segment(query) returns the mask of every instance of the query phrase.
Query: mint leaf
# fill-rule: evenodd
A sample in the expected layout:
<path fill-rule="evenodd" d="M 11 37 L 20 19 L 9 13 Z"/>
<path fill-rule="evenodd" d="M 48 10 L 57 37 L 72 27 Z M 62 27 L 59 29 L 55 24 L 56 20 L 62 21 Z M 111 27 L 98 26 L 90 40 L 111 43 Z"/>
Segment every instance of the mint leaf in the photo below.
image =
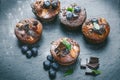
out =
<path fill-rule="evenodd" d="M 74 8 L 69 7 L 68 6 L 67 11 L 74 12 Z"/>
<path fill-rule="evenodd" d="M 65 38 L 62 42 L 66 47 L 68 50 L 71 50 L 71 45 Z"/>
<path fill-rule="evenodd" d="M 74 71 L 73 69 L 70 69 L 66 71 L 64 75 L 64 77 L 72 74 Z"/>
<path fill-rule="evenodd" d="M 96 23 L 94 22 L 93 24 L 95 29 L 99 30 L 100 28 L 100 26 Z"/>
<path fill-rule="evenodd" d="M 101 71 L 97 70 L 92 70 L 92 72 L 96 75 L 102 74 L 101 73 Z"/>

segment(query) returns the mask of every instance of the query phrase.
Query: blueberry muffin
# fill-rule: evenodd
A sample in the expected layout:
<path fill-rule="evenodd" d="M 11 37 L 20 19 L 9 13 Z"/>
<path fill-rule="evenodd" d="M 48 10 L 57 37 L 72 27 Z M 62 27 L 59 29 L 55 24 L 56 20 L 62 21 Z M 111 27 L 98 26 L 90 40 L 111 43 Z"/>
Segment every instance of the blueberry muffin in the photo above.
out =
<path fill-rule="evenodd" d="M 79 6 L 75 4 L 73 4 L 65 8 L 62 8 L 60 12 L 59 17 L 61 22 L 65 27 L 66 28 L 70 30 L 74 30 L 79 29 L 81 25 L 82 25 L 86 18 L 86 10 L 83 8 L 82 8 Z"/>
<path fill-rule="evenodd" d="M 68 38 L 61 38 L 57 40 L 52 42 L 51 49 L 50 50 L 51 54 L 58 63 L 62 65 L 70 65 L 74 63 L 78 57 L 80 52 L 80 47 L 78 43 L 72 39 Z"/>
<path fill-rule="evenodd" d="M 60 1 L 58 0 L 36 0 L 35 2 L 31 4 L 31 7 L 34 14 L 42 21 L 50 21 L 54 20 L 57 15 L 59 14 L 60 8 Z"/>
<path fill-rule="evenodd" d="M 93 19 L 89 19 L 83 24 L 82 29 L 83 34 L 88 41 L 92 43 L 96 43 L 94 44 L 99 43 L 100 43 L 104 41 L 107 37 L 108 36 L 110 31 L 110 27 L 108 23 L 105 18 L 91 18 Z"/>
<path fill-rule="evenodd" d="M 42 33 L 42 24 L 38 21 L 34 19 L 24 19 L 26 20 L 22 20 L 17 23 L 15 28 L 14 31 L 17 38 L 22 42 L 28 44 L 32 44 L 38 41 Z"/>

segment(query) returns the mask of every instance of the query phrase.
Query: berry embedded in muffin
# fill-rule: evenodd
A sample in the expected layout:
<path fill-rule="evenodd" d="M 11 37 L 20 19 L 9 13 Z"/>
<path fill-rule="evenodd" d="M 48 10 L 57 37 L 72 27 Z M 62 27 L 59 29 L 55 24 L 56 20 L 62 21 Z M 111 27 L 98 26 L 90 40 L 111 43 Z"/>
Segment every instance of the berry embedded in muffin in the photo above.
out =
<path fill-rule="evenodd" d="M 86 10 L 75 4 L 73 4 L 65 8 L 61 9 L 59 16 L 60 20 L 63 25 L 65 25 L 66 28 L 70 30 L 75 30 L 79 28 L 80 28 L 81 24 L 82 25 L 86 18 Z"/>
<path fill-rule="evenodd" d="M 42 25 L 38 20 L 32 19 L 24 19 L 26 20 L 22 20 L 16 24 L 15 31 L 14 29 L 16 37 L 22 42 L 27 44 L 31 44 L 36 43 L 39 39 L 42 33 Z"/>
<path fill-rule="evenodd" d="M 99 19 L 95 18 L 93 18 L 88 20 L 83 24 L 82 29 L 83 34 L 88 41 L 92 43 L 100 43 L 104 41 L 107 37 L 110 31 L 110 27 L 108 23 L 105 18 L 97 18 Z"/>
<path fill-rule="evenodd" d="M 36 1 L 32 4 L 31 5 L 32 10 L 35 15 L 42 21 L 50 21 L 54 20 L 57 15 L 59 14 L 60 8 L 60 1 L 58 0 L 38 0 Z"/>
<path fill-rule="evenodd" d="M 78 43 L 72 39 L 68 38 L 61 38 L 53 42 L 50 50 L 51 54 L 58 63 L 62 65 L 70 65 L 74 63 L 79 55 L 80 51 L 80 48 Z"/>

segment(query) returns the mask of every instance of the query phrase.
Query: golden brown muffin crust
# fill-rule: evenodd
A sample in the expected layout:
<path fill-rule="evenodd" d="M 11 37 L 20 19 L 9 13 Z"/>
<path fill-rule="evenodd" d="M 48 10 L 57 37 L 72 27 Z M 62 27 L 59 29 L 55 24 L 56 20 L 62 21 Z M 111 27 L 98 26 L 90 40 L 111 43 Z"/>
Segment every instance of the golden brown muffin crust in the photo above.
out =
<path fill-rule="evenodd" d="M 58 7 L 54 9 L 53 10 L 51 6 L 48 8 L 44 8 L 43 6 L 44 0 L 38 0 L 32 4 L 32 7 L 33 11 L 37 17 L 39 17 L 41 20 L 46 21 L 50 21 L 54 19 L 59 12 L 60 10 L 60 1 L 58 0 Z M 51 1 L 53 0 L 49 0 Z"/>
<path fill-rule="evenodd" d="M 63 57 L 58 56 L 55 51 L 55 50 L 60 43 L 64 38 L 61 38 L 53 42 L 51 47 L 50 51 L 52 55 L 57 62 L 62 65 L 69 65 L 75 62 L 78 56 L 79 56 L 80 50 L 79 44 L 75 41 L 69 38 L 66 38 L 68 42 L 72 45 L 72 47 L 69 53 Z"/>
<path fill-rule="evenodd" d="M 42 24 L 40 22 L 34 19 L 27 19 L 23 20 L 17 23 L 15 29 L 15 34 L 18 39 L 23 42 L 28 44 L 32 44 L 38 41 L 42 33 Z M 34 24 L 35 20 L 37 23 L 35 26 Z"/>
<path fill-rule="evenodd" d="M 83 34 L 87 39 L 88 40 L 91 42 L 92 41 L 94 43 L 99 43 L 105 40 L 108 35 L 110 31 L 110 29 L 109 25 L 106 20 L 105 18 L 98 18 L 98 25 L 101 25 L 99 26 L 103 25 L 104 28 L 104 32 L 101 34 L 99 34 L 94 31 L 93 30 L 94 26 L 91 21 L 91 19 L 88 20 L 83 24 L 82 29 Z"/>

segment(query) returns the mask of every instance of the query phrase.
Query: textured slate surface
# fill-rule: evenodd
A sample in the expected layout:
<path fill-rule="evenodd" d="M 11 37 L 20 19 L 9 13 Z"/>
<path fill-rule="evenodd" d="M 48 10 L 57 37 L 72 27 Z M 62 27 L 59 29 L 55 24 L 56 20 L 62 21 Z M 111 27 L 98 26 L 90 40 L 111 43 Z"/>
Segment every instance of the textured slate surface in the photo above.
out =
<path fill-rule="evenodd" d="M 84 71 L 79 69 L 79 64 L 74 64 L 75 70 L 73 74 L 69 76 L 65 77 L 63 77 L 63 75 L 65 68 L 57 72 L 57 76 L 56 80 L 120 80 L 120 75 L 119 77 L 120 71 L 120 8 L 120 1 L 118 0 L 61 0 L 61 6 L 69 5 L 69 4 L 77 2 L 77 3 L 86 8 L 87 12 L 87 18 L 98 17 L 105 17 L 108 21 L 111 27 L 111 31 L 109 36 L 105 43 L 100 45 L 93 45 L 86 43 L 80 31 L 72 32 L 66 30 L 61 27 L 58 17 L 54 22 L 50 23 L 43 23 L 44 27 L 43 29 L 43 33 L 42 37 L 40 41 L 37 45 L 39 46 L 39 55 L 35 58 L 28 59 L 22 54 L 20 49 L 19 47 L 19 43 L 17 39 L 14 34 L 14 28 L 16 23 L 20 20 L 26 18 L 35 18 L 34 14 L 32 12 L 29 4 L 35 0 L 0 0 L 0 80 L 49 80 L 48 73 L 47 71 L 44 71 L 42 63 L 45 60 L 47 55 L 50 54 L 49 50 L 51 41 L 55 40 L 61 37 L 69 37 L 74 39 L 80 44 L 81 50 L 79 58 L 84 58 L 92 56 L 96 56 L 100 58 L 100 68 L 99 68 L 102 72 L 102 74 L 98 76 L 94 77 L 90 76 L 85 76 Z"/>

